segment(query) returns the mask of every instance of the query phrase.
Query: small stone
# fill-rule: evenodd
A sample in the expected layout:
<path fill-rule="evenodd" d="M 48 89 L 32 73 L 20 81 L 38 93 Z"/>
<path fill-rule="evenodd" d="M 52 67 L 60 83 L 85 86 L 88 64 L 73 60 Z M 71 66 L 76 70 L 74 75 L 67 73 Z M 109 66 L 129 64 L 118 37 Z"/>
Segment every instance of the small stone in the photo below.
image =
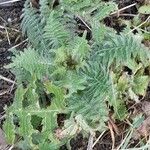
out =
<path fill-rule="evenodd" d="M 7 19 L 8 23 L 12 23 L 12 19 L 10 18 Z"/>

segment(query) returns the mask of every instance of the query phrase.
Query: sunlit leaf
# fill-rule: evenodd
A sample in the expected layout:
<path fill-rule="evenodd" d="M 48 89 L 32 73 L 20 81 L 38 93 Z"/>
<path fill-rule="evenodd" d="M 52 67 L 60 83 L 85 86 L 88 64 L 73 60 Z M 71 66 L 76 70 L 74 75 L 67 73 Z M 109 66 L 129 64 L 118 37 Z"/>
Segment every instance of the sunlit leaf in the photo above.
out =
<path fill-rule="evenodd" d="M 140 7 L 138 11 L 140 12 L 138 13 L 144 14 L 148 14 L 146 15 L 150 14 L 150 4 L 148 5 L 149 4 L 145 5 L 144 5 Z"/>

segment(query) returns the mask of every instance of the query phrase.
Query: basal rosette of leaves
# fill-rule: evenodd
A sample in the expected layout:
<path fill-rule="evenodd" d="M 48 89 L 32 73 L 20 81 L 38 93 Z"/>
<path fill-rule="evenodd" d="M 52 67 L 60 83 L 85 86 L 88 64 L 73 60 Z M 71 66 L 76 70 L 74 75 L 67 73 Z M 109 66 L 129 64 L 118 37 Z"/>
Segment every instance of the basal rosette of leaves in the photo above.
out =
<path fill-rule="evenodd" d="M 40 8 L 35 8 L 29 0 L 26 1 L 23 11 L 21 28 L 24 34 L 28 37 L 29 43 L 27 48 L 22 52 L 18 52 L 17 50 L 13 50 L 14 55 L 12 59 L 12 63 L 7 66 L 16 75 L 17 87 L 13 104 L 6 109 L 6 119 L 3 127 L 4 129 L 8 144 L 14 144 L 25 150 L 31 149 L 48 150 L 56 150 L 80 133 L 88 134 L 106 130 L 107 122 L 109 118 L 110 108 L 113 108 L 113 118 L 121 121 L 125 119 L 128 114 L 126 106 L 129 100 L 139 101 L 139 95 L 144 96 L 149 82 L 149 77 L 145 72 L 145 68 L 149 68 L 149 62 L 150 54 L 147 48 L 141 44 L 141 40 L 136 35 L 123 33 L 117 34 L 113 29 L 106 27 L 103 23 L 104 18 L 117 9 L 117 5 L 112 2 L 105 3 L 95 0 L 61 0 L 57 6 L 54 6 L 54 3 L 48 0 L 39 0 Z M 80 37 L 77 33 L 78 25 L 75 18 L 79 16 L 89 23 L 91 29 L 92 37 L 90 41 L 86 39 L 87 30 Z M 58 124 L 58 115 L 66 114 L 63 127 Z M 127 72 L 125 68 L 131 69 L 131 73 Z"/>

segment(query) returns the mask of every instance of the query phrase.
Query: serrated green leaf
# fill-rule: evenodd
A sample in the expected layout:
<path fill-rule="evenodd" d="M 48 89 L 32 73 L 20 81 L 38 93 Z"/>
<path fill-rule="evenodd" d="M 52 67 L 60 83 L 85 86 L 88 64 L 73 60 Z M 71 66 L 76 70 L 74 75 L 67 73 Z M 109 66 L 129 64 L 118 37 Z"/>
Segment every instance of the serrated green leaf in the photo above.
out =
<path fill-rule="evenodd" d="M 138 64 L 134 59 L 131 59 L 126 62 L 126 66 L 130 69 L 131 69 L 133 74 L 136 74 L 138 70 L 139 70 L 143 67 L 141 63 Z"/>
<path fill-rule="evenodd" d="M 43 119 L 42 124 L 43 126 L 42 131 L 44 132 L 48 132 L 46 133 L 51 134 L 54 129 L 58 126 L 57 123 L 57 113 L 55 112 L 49 112 L 51 113 L 45 112 L 45 115 L 43 111 Z"/>
<path fill-rule="evenodd" d="M 128 90 L 129 97 L 132 101 L 133 100 L 138 103 L 139 102 L 139 98 L 138 97 L 133 91 L 130 87 Z"/>
<path fill-rule="evenodd" d="M 149 59 L 149 54 L 146 47 L 145 46 L 141 44 L 141 39 L 135 37 L 131 35 L 127 35 L 123 34 L 118 35 L 114 34 L 110 34 L 105 40 L 99 49 L 99 47 L 96 47 L 95 51 L 97 52 L 92 56 L 95 57 L 94 60 L 101 60 L 102 64 L 109 67 L 113 65 L 113 69 L 117 68 L 120 66 L 125 66 L 128 61 L 134 59 L 134 60 L 138 57 L 142 64 L 147 64 Z"/>
<path fill-rule="evenodd" d="M 143 33 L 144 35 L 144 39 L 150 41 L 150 33 L 145 33 L 147 32 Z"/>
<path fill-rule="evenodd" d="M 146 90 L 148 86 L 149 81 L 149 77 L 147 76 L 135 76 L 134 81 L 133 90 L 136 94 L 144 96 L 146 92 Z"/>
<path fill-rule="evenodd" d="M 59 150 L 60 145 L 58 144 L 60 143 L 54 143 L 42 142 L 44 143 L 40 143 L 39 146 L 39 150 Z"/>
<path fill-rule="evenodd" d="M 62 135 L 65 137 L 69 136 L 73 136 L 77 134 L 80 129 L 81 131 L 81 128 L 79 128 L 77 123 L 75 122 L 74 118 L 69 118 L 71 119 L 65 120 L 64 125 L 64 127 L 62 128 L 64 128 L 62 132 Z"/>
<path fill-rule="evenodd" d="M 18 141 L 20 142 L 16 144 L 17 148 L 20 148 L 22 150 L 32 150 L 32 148 L 30 144 L 30 142 L 28 138 L 24 137 L 24 140 Z M 35 145 L 34 148 L 36 147 Z"/>
<path fill-rule="evenodd" d="M 49 82 L 45 82 L 45 86 L 47 93 L 49 93 L 54 94 L 54 98 L 53 99 L 50 107 L 52 111 L 54 109 L 63 110 L 65 105 L 64 100 L 64 93 L 63 89 L 60 88 L 56 86 L 50 82 L 48 81 Z"/>
<path fill-rule="evenodd" d="M 125 72 L 122 76 L 121 75 L 117 83 L 117 90 L 123 93 L 124 92 L 126 92 L 124 91 L 128 88 L 129 84 L 128 86 L 129 80 L 128 82 L 129 78 L 128 76 Z"/>
<path fill-rule="evenodd" d="M 75 118 L 76 122 L 82 129 L 88 133 L 92 133 L 93 132 L 92 129 L 87 123 L 84 119 L 85 118 L 81 115 L 77 115 Z"/>
<path fill-rule="evenodd" d="M 30 74 L 32 78 L 33 75 L 36 75 L 37 78 L 40 79 L 45 75 L 46 75 L 48 67 L 50 66 L 50 63 L 47 63 L 47 62 L 43 57 L 38 54 L 38 52 L 31 48 L 27 48 L 29 49 L 25 49 L 24 52 L 20 52 L 19 54 L 15 55 L 16 56 L 12 58 L 13 62 L 8 65 L 7 68 L 16 69 L 22 73 L 23 73 L 23 71 L 27 74 L 29 75 L 27 76 L 28 78 Z"/>
<path fill-rule="evenodd" d="M 31 123 L 34 129 L 36 129 L 41 125 L 42 117 L 40 117 L 36 115 L 32 115 L 31 118 Z"/>
<path fill-rule="evenodd" d="M 69 91 L 68 95 L 67 93 L 67 97 L 68 97 L 74 93 L 77 93 L 77 91 L 84 90 L 85 88 L 84 84 L 86 81 L 86 79 L 84 78 L 82 78 L 75 73 L 77 72 L 68 71 L 67 74 L 63 80 L 59 82 L 60 85 Z"/>
<path fill-rule="evenodd" d="M 75 37 L 71 43 L 70 44 L 70 52 L 73 59 L 74 60 L 76 60 L 78 64 L 80 61 L 84 61 L 82 60 L 87 57 L 90 51 L 90 48 L 88 44 L 88 41 L 84 38 L 86 38 L 85 36 L 87 35 L 82 36 L 84 37 Z"/>
<path fill-rule="evenodd" d="M 10 144 L 14 144 L 15 138 L 15 126 L 13 122 L 13 114 L 11 113 L 12 114 L 8 114 L 4 123 L 3 127 L 6 139 L 7 143 Z"/>
<path fill-rule="evenodd" d="M 19 118 L 19 126 L 20 124 L 18 131 L 18 132 L 21 136 L 30 137 L 32 134 L 33 127 L 31 123 L 31 114 L 26 112 L 27 111 L 23 111 L 20 107 L 20 109 L 17 113 L 17 115 Z"/>
<path fill-rule="evenodd" d="M 143 122 L 145 118 L 146 117 L 142 116 L 142 114 L 137 115 L 134 119 L 133 117 L 133 123 L 132 124 L 134 129 L 140 127 L 140 126 Z"/>
<path fill-rule="evenodd" d="M 36 84 L 37 80 L 36 75 L 33 75 L 32 77 L 32 81 L 28 85 L 26 89 L 27 90 L 25 94 L 25 98 L 27 102 L 27 106 L 24 104 L 23 108 L 24 107 L 28 107 L 29 106 L 30 107 L 31 106 L 37 108 L 41 107 L 39 106 L 39 102 L 38 101 L 39 97 L 37 93 L 37 85 Z"/>
<path fill-rule="evenodd" d="M 124 120 L 128 113 L 127 112 L 126 106 L 125 105 L 123 99 L 118 99 L 117 98 L 116 103 L 114 106 L 115 114 L 114 114 L 116 118 L 117 119 L 122 121 L 123 120 Z"/>
<path fill-rule="evenodd" d="M 144 14 L 148 14 L 146 15 L 150 14 L 150 4 L 148 5 L 144 5 L 142 6 L 138 9 L 139 13 Z"/>
<path fill-rule="evenodd" d="M 78 134 L 81 130 L 86 131 L 88 133 L 92 133 L 94 130 L 90 127 L 86 121 L 85 121 L 83 116 L 79 114 L 80 115 L 78 115 L 73 118 L 72 117 L 69 119 L 65 121 L 64 128 L 62 132 L 62 135 L 66 137 L 68 136 L 71 137 Z"/>
<path fill-rule="evenodd" d="M 106 27 L 102 24 L 98 24 L 100 23 L 97 21 L 95 21 L 92 25 L 92 31 L 93 39 L 97 42 L 95 43 L 99 43 L 100 44 L 103 40 L 107 30 L 106 31 Z"/>
<path fill-rule="evenodd" d="M 63 47 L 58 48 L 56 52 L 55 53 L 55 58 L 54 63 L 56 63 L 58 65 L 62 65 L 67 59 L 67 55 L 66 48 L 62 46 Z"/>
<path fill-rule="evenodd" d="M 112 2 L 107 2 L 109 3 L 101 3 L 101 7 L 98 8 L 97 12 L 94 16 L 93 19 L 95 20 L 99 20 L 99 21 L 103 19 L 109 15 L 111 13 L 117 10 L 117 5 L 116 4 Z"/>
<path fill-rule="evenodd" d="M 23 106 L 22 103 L 23 105 L 24 96 L 27 90 L 28 89 L 24 89 L 22 85 L 18 86 L 18 87 L 15 94 L 14 102 L 12 106 L 14 109 L 14 110 L 20 108 L 24 107 Z"/>
<path fill-rule="evenodd" d="M 126 117 L 127 112 L 124 100 L 120 94 L 120 93 L 123 94 L 124 91 L 119 92 L 121 91 L 117 90 L 118 87 L 117 87 L 118 85 L 113 83 L 113 79 L 112 78 L 113 74 L 111 71 L 110 79 L 111 79 L 110 81 L 111 83 L 109 100 L 109 104 L 113 106 L 114 111 L 114 115 L 117 119 L 122 120 Z M 122 89 L 122 87 L 124 88 L 125 86 L 125 89 L 127 85 L 127 81 L 126 80 L 124 84 L 123 82 L 123 79 L 121 79 L 122 81 L 120 82 L 122 82 L 119 86 L 121 86 Z"/>

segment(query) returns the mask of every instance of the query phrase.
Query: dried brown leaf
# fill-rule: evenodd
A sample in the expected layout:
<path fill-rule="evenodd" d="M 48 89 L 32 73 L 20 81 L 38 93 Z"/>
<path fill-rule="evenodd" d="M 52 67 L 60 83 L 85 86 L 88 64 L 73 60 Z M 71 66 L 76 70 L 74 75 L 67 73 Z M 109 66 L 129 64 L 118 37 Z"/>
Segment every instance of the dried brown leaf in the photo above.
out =
<path fill-rule="evenodd" d="M 2 146 L 3 144 L 3 146 L 7 145 L 5 139 L 4 134 L 2 129 L 0 127 L 0 145 Z"/>
<path fill-rule="evenodd" d="M 142 136 L 146 137 L 150 135 L 150 117 L 149 117 L 145 120 L 144 121 L 141 125 L 137 130 L 138 133 Z"/>
<path fill-rule="evenodd" d="M 110 131 L 112 140 L 112 150 L 114 149 L 115 143 L 115 137 L 112 124 L 108 121 L 108 127 Z"/>
<path fill-rule="evenodd" d="M 142 109 L 146 116 L 150 116 L 150 102 L 146 101 L 145 100 L 142 104 Z"/>
<path fill-rule="evenodd" d="M 58 128 L 58 129 L 55 130 L 55 136 L 59 139 L 63 139 L 64 137 L 62 130 L 63 132 L 63 130 Z"/>

